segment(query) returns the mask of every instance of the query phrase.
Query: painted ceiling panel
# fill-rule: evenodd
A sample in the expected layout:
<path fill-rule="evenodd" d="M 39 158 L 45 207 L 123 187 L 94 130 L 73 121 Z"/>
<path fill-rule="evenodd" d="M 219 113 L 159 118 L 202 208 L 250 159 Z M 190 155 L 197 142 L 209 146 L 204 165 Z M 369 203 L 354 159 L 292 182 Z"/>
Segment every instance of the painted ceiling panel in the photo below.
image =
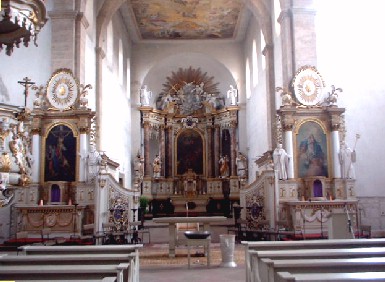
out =
<path fill-rule="evenodd" d="M 198 39 L 221 38 L 225 39 L 234 37 L 239 16 L 242 6 L 241 0 L 131 0 L 131 5 L 142 39 Z"/>

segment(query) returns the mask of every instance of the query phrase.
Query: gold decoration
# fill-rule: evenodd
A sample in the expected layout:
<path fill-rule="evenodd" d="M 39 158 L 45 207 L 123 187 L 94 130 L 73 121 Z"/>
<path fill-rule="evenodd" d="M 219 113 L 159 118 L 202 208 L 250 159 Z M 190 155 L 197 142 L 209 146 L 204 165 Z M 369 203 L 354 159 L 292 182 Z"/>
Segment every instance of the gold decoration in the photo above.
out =
<path fill-rule="evenodd" d="M 1 156 L 0 154 L 0 172 L 10 172 L 11 168 L 11 162 L 9 154 L 5 152 L 3 152 Z"/>

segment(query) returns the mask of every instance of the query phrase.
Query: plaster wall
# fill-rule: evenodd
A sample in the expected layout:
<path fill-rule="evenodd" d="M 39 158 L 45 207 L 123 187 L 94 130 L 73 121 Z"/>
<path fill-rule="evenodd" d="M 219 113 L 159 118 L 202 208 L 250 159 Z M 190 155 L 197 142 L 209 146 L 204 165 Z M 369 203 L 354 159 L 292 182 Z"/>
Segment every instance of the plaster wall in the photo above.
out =
<path fill-rule="evenodd" d="M 112 53 L 111 61 L 107 59 L 103 60 L 103 73 L 102 94 L 99 100 L 101 112 L 100 128 L 100 145 L 101 150 L 106 152 L 109 157 L 120 164 L 119 171 L 125 174 L 124 183 L 131 183 L 131 160 L 129 157 L 131 153 L 131 109 L 129 97 L 127 94 L 127 85 L 130 85 L 127 75 L 127 71 L 130 67 L 127 64 L 131 51 L 131 45 L 127 34 L 125 31 L 119 16 L 114 16 L 112 20 L 113 28 L 112 27 L 113 34 L 107 34 L 113 38 L 112 45 L 105 48 L 114 48 L 106 51 Z M 119 64 L 123 64 L 123 73 L 119 73 Z M 124 56 L 118 56 L 121 51 Z M 119 63 L 119 59 L 124 61 Z"/>
<path fill-rule="evenodd" d="M 371 5 L 355 5 L 349 8 L 349 13 L 345 14 L 344 20 L 339 25 L 335 25 L 333 20 L 340 16 L 339 12 L 345 8 L 347 1 L 338 2 L 330 0 L 325 0 L 317 6 L 318 11 L 316 21 L 318 61 L 318 69 L 323 76 L 327 86 L 334 85 L 343 89 L 343 93 L 339 95 L 338 106 L 346 108 L 346 143 L 353 149 L 356 139 L 356 133 L 361 136 L 356 145 L 357 161 L 355 165 L 357 194 L 360 198 L 380 196 L 384 195 L 385 189 L 383 184 L 385 180 L 384 168 L 385 164 L 385 152 L 382 148 L 385 129 L 385 106 L 383 76 L 383 67 L 385 63 L 385 57 L 384 53 L 385 43 L 378 35 L 379 29 L 384 23 L 384 18 L 380 9 L 376 9 Z M 371 15 L 362 22 L 362 15 Z M 382 5 L 382 1 L 373 1 L 378 5 Z M 333 5 L 334 9 L 329 9 Z"/>
<path fill-rule="evenodd" d="M 255 180 L 257 167 L 254 162 L 254 160 L 268 150 L 268 139 L 267 116 L 268 106 L 266 96 L 266 69 L 264 63 L 264 58 L 262 54 L 261 37 L 261 30 L 254 18 L 250 22 L 244 45 L 244 60 L 248 60 L 250 64 L 250 96 L 247 100 L 246 107 L 246 135 L 241 136 L 239 137 L 247 140 L 248 155 L 249 163 L 249 183 Z M 255 50 L 253 50 L 253 41 L 255 41 L 257 59 L 255 60 L 256 64 L 253 64 L 253 54 Z"/>
<path fill-rule="evenodd" d="M 22 85 L 18 84 L 19 81 L 26 77 L 30 78 L 38 86 L 46 84 L 51 75 L 51 25 L 49 20 L 38 35 L 37 47 L 31 42 L 28 48 L 20 44 L 20 48 L 15 48 L 11 56 L 7 56 L 4 50 L 0 52 L 0 103 L 4 103 L 17 106 L 24 107 L 24 89 Z M 27 100 L 27 107 L 32 108 L 33 101 L 36 97 L 31 93 Z"/>

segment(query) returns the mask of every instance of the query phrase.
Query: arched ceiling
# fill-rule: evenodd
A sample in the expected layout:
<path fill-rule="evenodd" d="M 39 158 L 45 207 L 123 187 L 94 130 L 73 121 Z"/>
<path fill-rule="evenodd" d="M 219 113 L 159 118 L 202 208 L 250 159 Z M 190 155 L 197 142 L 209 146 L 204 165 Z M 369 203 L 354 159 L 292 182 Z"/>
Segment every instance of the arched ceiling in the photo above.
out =
<path fill-rule="evenodd" d="M 220 39 L 243 40 L 251 13 L 246 7 L 244 0 L 132 0 L 126 2 L 120 7 L 119 11 L 130 33 L 132 39 L 136 42 L 155 40 L 185 40 Z"/>
<path fill-rule="evenodd" d="M 238 40 L 244 40 L 250 18 L 252 16 L 256 17 L 261 26 L 265 36 L 265 40 L 269 43 L 271 38 L 270 23 L 271 25 L 270 12 L 271 0 L 98 0 L 99 13 L 98 16 L 98 35 L 109 19 L 116 11 L 121 16 L 130 34 L 131 39 L 135 42 L 144 42 L 164 40 L 167 41 L 174 40 L 201 40 L 208 39 L 213 40 L 217 39 Z"/>

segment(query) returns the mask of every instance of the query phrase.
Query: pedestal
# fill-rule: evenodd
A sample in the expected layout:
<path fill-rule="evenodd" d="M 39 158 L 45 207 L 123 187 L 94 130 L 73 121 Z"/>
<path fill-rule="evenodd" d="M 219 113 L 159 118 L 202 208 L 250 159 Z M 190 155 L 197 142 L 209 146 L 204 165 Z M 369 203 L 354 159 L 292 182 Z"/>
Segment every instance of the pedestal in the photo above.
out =
<path fill-rule="evenodd" d="M 222 262 L 220 266 L 225 267 L 237 267 L 237 265 L 234 261 L 234 257 L 235 239 L 235 235 L 229 235 L 221 234 L 223 235 L 219 235 L 220 239 L 220 243 L 222 258 Z"/>
<path fill-rule="evenodd" d="M 349 218 L 348 220 L 348 215 L 346 213 L 333 213 L 330 218 L 328 224 L 328 238 L 331 239 L 350 239 L 354 238 L 354 234 L 351 231 L 351 226 L 352 222 L 351 221 L 352 215 L 349 215 L 350 220 Z"/>

